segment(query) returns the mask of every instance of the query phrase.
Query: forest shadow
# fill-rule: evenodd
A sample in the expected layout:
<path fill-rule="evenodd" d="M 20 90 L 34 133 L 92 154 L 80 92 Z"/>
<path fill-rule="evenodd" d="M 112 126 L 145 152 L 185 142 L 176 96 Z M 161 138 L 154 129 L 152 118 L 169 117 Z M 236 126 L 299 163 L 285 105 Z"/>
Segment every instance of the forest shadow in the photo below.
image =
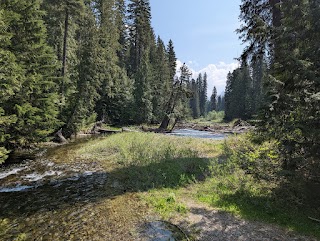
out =
<path fill-rule="evenodd" d="M 309 219 L 310 216 L 319 218 L 320 212 L 319 206 L 316 208 L 306 201 L 302 195 L 295 190 L 288 190 L 288 185 L 285 182 L 273 190 L 271 195 L 266 196 L 262 195 L 255 195 L 249 190 L 241 189 L 231 194 L 227 194 L 221 195 L 220 200 L 211 205 L 222 207 L 225 210 L 230 210 L 230 208 L 238 213 L 244 218 L 248 220 L 256 220 L 279 225 L 293 231 L 309 235 L 315 235 L 319 238 L 320 234 L 319 224 Z M 320 200 L 313 200 L 319 204 Z M 291 235 L 290 231 L 287 235 Z M 294 232 L 292 235 L 296 235 Z"/>
<path fill-rule="evenodd" d="M 210 210 L 206 208 L 198 207 L 192 207 L 189 211 L 193 216 L 198 217 L 202 217 L 197 219 L 191 225 L 185 221 L 180 222 L 181 226 L 186 227 L 190 230 L 198 230 L 202 234 L 196 238 L 201 241 L 207 240 L 214 241 L 245 240 L 308 240 L 304 238 L 297 239 L 297 234 L 293 232 L 289 232 L 271 225 L 267 225 L 261 222 L 249 222 L 242 219 L 238 218 L 233 215 L 229 213 L 224 211 Z M 314 240 L 310 238 L 309 240 Z"/>
<path fill-rule="evenodd" d="M 175 159 L 164 159 L 157 162 L 141 166 L 133 165 L 117 169 L 111 172 L 94 172 L 89 175 L 81 175 L 75 178 L 63 178 L 52 180 L 48 183 L 38 187 L 24 191 L 17 192 L 1 193 L 0 198 L 0 217 L 5 218 L 11 218 L 26 217 L 38 212 L 57 211 L 63 209 L 67 209 L 72 206 L 79 204 L 93 203 L 114 198 L 125 193 L 133 193 L 151 190 L 161 188 L 175 188 L 187 185 L 196 181 L 201 181 L 205 179 L 208 172 L 209 164 L 209 160 L 204 158 L 179 158 Z"/>

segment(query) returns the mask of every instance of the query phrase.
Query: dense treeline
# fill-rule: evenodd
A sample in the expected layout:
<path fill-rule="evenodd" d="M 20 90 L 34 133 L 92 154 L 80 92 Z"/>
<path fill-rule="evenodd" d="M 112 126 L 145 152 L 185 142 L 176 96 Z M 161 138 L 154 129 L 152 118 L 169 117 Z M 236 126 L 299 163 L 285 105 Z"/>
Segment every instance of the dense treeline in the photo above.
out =
<path fill-rule="evenodd" d="M 241 11 L 241 19 L 244 24 L 238 31 L 243 41 L 248 43 L 248 47 L 243 51 L 241 68 L 229 75 L 226 93 L 226 113 L 228 118 L 238 117 L 249 118 L 256 113 L 256 107 L 251 104 L 262 106 L 258 131 L 263 137 L 277 140 L 283 157 L 283 167 L 287 170 L 300 170 L 303 174 L 303 178 L 318 180 L 320 148 L 320 60 L 319 56 L 320 52 L 320 4 L 318 0 L 290 0 L 286 1 L 276 0 L 242 0 Z M 238 109 L 233 108 L 238 100 Z M 237 88 L 242 85 L 246 88 Z"/>
<path fill-rule="evenodd" d="M 113 124 L 161 123 L 166 118 L 179 118 L 188 112 L 187 99 L 189 95 L 186 77 L 190 77 L 186 66 L 182 66 L 180 78 L 176 77 L 176 59 L 173 42 L 165 44 L 160 37 L 155 37 L 151 24 L 150 4 L 148 0 L 132 0 L 127 3 L 123 0 L 62 0 L 57 1 L 43 0 L 3 0 L 0 4 L 0 90 L 0 159 L 5 159 L 9 150 L 19 147 L 24 147 L 36 142 L 45 140 L 49 136 L 61 129 L 64 136 L 68 137 L 80 130 L 83 125 L 99 120 Z"/>
<path fill-rule="evenodd" d="M 120 125 L 126 124 L 159 123 L 162 129 L 167 129 L 172 120 L 177 121 L 188 116 L 198 117 L 205 116 L 208 111 L 223 109 L 223 98 L 214 91 L 214 97 L 207 101 L 207 74 L 201 75 L 195 80 L 190 80 L 191 74 L 187 66 L 183 65 L 180 69 L 180 73 L 176 74 L 176 59 L 173 42 L 170 40 L 166 45 L 161 38 L 155 36 L 151 24 L 150 4 L 148 0 L 132 0 L 128 2 L 121 0 L 3 0 L 0 4 L 0 68 L 1 88 L 0 99 L 0 161 L 7 158 L 8 150 L 28 146 L 33 143 L 42 141 L 58 132 L 61 139 L 76 133 L 85 126 L 96 121 Z"/>
<path fill-rule="evenodd" d="M 248 119 L 256 117 L 264 101 L 266 95 L 264 86 L 267 82 L 267 65 L 265 59 L 261 58 L 251 65 L 249 65 L 244 61 L 241 66 L 232 72 L 228 74 L 225 92 L 225 119 L 229 121 L 235 118 Z"/>
<path fill-rule="evenodd" d="M 208 78 L 207 73 L 202 74 L 200 73 L 196 79 L 192 79 L 190 83 L 189 84 L 189 88 L 191 93 L 190 104 L 191 116 L 195 119 L 201 117 L 205 117 L 209 111 L 223 111 L 224 109 L 224 96 L 219 95 L 218 97 L 216 87 L 214 87 L 210 98 L 209 100 L 207 96 Z"/>

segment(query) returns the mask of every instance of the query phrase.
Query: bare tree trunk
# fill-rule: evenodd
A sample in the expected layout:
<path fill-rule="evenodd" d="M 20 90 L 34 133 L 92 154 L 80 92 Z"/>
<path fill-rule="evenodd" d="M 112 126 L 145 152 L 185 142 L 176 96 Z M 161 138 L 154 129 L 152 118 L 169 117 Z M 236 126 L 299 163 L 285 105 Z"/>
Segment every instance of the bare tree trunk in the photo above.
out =
<path fill-rule="evenodd" d="M 174 112 L 175 107 L 176 103 L 176 101 L 178 93 L 175 93 L 174 90 L 174 86 L 178 84 L 176 82 L 173 87 L 173 89 L 170 97 L 167 104 L 166 113 L 163 119 L 159 128 L 161 130 L 167 130 L 168 126 L 169 126 L 170 120 L 169 115 Z"/>
<path fill-rule="evenodd" d="M 63 136 L 62 131 L 62 129 L 60 129 L 56 134 L 56 136 L 59 138 L 59 142 L 62 143 L 68 143 L 67 139 Z"/>
<path fill-rule="evenodd" d="M 166 130 L 168 127 L 170 120 L 169 116 L 166 114 L 162 121 L 160 126 L 159 129 L 164 130 Z"/>
<path fill-rule="evenodd" d="M 66 71 L 67 52 L 67 40 L 68 36 L 69 20 L 69 12 L 67 8 L 66 7 L 65 20 L 64 33 L 63 48 L 62 65 L 62 73 L 61 71 L 62 77 L 65 77 Z M 63 88 L 64 90 L 64 87 Z"/>
<path fill-rule="evenodd" d="M 178 118 L 176 118 L 174 123 L 170 130 L 170 132 L 172 132 L 174 128 L 178 121 Z"/>

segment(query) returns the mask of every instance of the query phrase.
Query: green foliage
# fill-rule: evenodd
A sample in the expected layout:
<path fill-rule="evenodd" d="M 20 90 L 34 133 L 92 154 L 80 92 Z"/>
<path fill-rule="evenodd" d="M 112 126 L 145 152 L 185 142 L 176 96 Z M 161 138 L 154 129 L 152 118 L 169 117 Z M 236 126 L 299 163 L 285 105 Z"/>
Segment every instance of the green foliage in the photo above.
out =
<path fill-rule="evenodd" d="M 199 88 L 196 81 L 193 79 L 192 78 L 191 85 L 192 97 L 190 99 L 190 106 L 192 113 L 192 117 L 195 119 L 200 117 L 200 111 L 199 94 Z"/>
<path fill-rule="evenodd" d="M 255 136 L 248 135 L 246 136 L 240 136 L 228 139 L 224 144 L 224 159 L 216 160 L 212 162 L 212 166 L 210 170 L 210 177 L 203 183 L 197 184 L 192 188 L 195 196 L 201 201 L 209 204 L 216 208 L 227 211 L 248 219 L 255 220 L 260 220 L 277 224 L 292 230 L 320 237 L 318 224 L 311 221 L 308 216 L 318 216 L 318 209 L 308 205 L 309 202 L 303 197 L 304 193 L 300 180 L 291 185 L 288 185 L 287 179 L 281 167 L 281 153 L 278 152 L 277 142 L 260 142 L 260 144 L 255 143 L 257 140 Z"/>
<path fill-rule="evenodd" d="M 156 42 L 151 23 L 151 16 L 149 0 L 135 0 L 128 2 L 128 10 L 124 0 L 99 1 L 65 0 L 50 1 L 30 0 L 5 0 L 1 2 L 0 19 L 0 134 L 1 158 L 5 157 L 6 149 L 10 150 L 17 147 L 27 146 L 34 142 L 42 141 L 59 129 L 63 128 L 63 134 L 67 137 L 83 128 L 95 117 L 103 122 L 112 124 L 160 122 L 167 113 L 169 100 L 176 90 L 174 86 L 174 77 L 176 73 L 176 60 L 173 43 L 170 39 L 167 49 L 159 36 Z M 184 101 L 179 96 L 174 102 L 183 106 Z M 183 108 L 177 108 L 178 116 L 184 116 Z"/>
<path fill-rule="evenodd" d="M 252 79 L 249 73 L 249 68 L 244 62 L 241 67 L 228 74 L 226 87 L 225 94 L 225 119 L 230 121 L 235 118 L 247 119 L 252 117 L 253 112 L 253 101 L 252 96 L 253 90 Z"/>
<path fill-rule="evenodd" d="M 188 208 L 183 204 L 178 201 L 177 202 L 176 194 L 169 189 L 163 189 L 165 190 L 155 191 L 151 191 L 144 197 L 148 203 L 149 203 L 153 206 L 157 213 L 159 213 L 162 217 L 166 219 L 171 217 L 172 216 L 177 213 L 180 215 L 184 215 L 188 212 Z"/>
<path fill-rule="evenodd" d="M 275 138 L 279 143 L 281 152 L 283 156 L 283 168 L 291 171 L 298 170 L 304 179 L 319 180 L 316 173 L 319 169 L 318 157 L 320 148 L 319 143 L 320 134 L 319 127 L 320 114 L 319 109 L 319 100 L 316 96 L 319 91 L 319 57 L 319 45 L 317 40 L 319 36 L 319 19 L 320 7 L 318 2 L 313 0 L 299 1 L 292 0 L 288 1 L 260 1 L 261 4 L 254 4 L 259 1 L 248 1 L 244 0 L 241 9 L 241 18 L 246 22 L 240 31 L 243 40 L 251 43 L 242 56 L 255 60 L 262 56 L 267 57 L 270 64 L 269 70 L 256 70 L 253 75 L 264 78 L 267 90 L 265 107 L 260 116 L 261 120 L 259 132 L 267 138 Z M 269 55 L 262 55 L 268 51 Z M 255 96 L 256 102 L 260 99 Z M 266 73 L 261 75 L 261 71 Z M 269 73 L 270 77 L 266 78 Z"/>
<path fill-rule="evenodd" d="M 151 121 L 153 108 L 152 101 L 151 82 L 152 78 L 151 76 L 152 72 L 151 71 L 150 64 L 148 61 L 148 57 L 149 57 L 147 53 L 146 52 L 143 56 L 135 77 L 134 89 L 135 109 L 135 119 L 137 123 L 148 123 Z"/>
<path fill-rule="evenodd" d="M 9 67 L 0 75 L 4 79 L 3 86 L 5 89 L 6 97 L 1 97 L 1 105 L 4 115 L 11 119 L 11 123 L 7 123 L 5 129 L 6 136 L 11 136 L 4 143 L 5 146 L 25 146 L 31 143 L 43 140 L 61 124 L 57 118 L 58 112 L 57 104 L 58 100 L 56 84 L 54 81 L 54 74 L 56 70 L 56 64 L 55 57 L 51 49 L 46 43 L 46 31 L 44 23 L 42 19 L 43 13 L 40 9 L 40 1 L 2 1 L 0 5 L 8 15 L 7 27 L 6 30 L 9 37 L 5 42 L 7 46 L 4 46 L 9 52 L 4 59 L 5 63 L 2 67 Z"/>
<path fill-rule="evenodd" d="M 80 130 L 83 123 L 94 112 L 94 108 L 99 95 L 97 90 L 100 88 L 101 83 L 97 75 L 97 42 L 98 42 L 97 38 L 96 29 L 92 27 L 95 21 L 91 9 L 87 5 L 86 12 L 83 18 L 82 23 L 80 26 L 81 33 L 79 37 L 81 44 L 79 47 L 78 58 L 81 59 L 77 67 L 78 76 L 76 84 L 76 92 L 72 96 L 72 100 L 70 103 L 70 109 L 66 121 L 67 123 L 64 132 L 68 137 L 76 133 Z"/>
<path fill-rule="evenodd" d="M 217 91 L 215 86 L 214 86 L 212 94 L 210 98 L 209 109 L 209 111 L 216 111 L 218 110 L 217 101 Z"/>
<path fill-rule="evenodd" d="M 278 150 L 277 144 L 273 141 L 274 142 L 264 142 L 257 144 L 253 144 L 253 137 L 250 133 L 246 138 L 244 137 L 235 138 L 229 141 L 224 143 L 224 151 L 226 156 L 231 162 L 236 164 L 244 170 L 247 174 L 251 174 L 257 179 L 272 180 L 276 179 L 281 170 L 281 163 L 280 154 Z"/>
<path fill-rule="evenodd" d="M 225 114 L 224 111 L 216 111 L 212 110 L 214 111 L 210 111 L 205 118 L 207 121 L 222 122 L 224 118 Z"/>

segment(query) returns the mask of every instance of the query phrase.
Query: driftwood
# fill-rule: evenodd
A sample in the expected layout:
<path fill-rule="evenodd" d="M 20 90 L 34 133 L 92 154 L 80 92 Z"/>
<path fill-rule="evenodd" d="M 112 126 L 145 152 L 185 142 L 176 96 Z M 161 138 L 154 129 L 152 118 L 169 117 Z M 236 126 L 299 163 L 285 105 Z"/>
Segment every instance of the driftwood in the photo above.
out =
<path fill-rule="evenodd" d="M 128 128 L 123 127 L 122 130 L 122 132 L 139 132 L 137 130 L 133 130 Z"/>
<path fill-rule="evenodd" d="M 120 133 L 123 131 L 119 130 L 114 130 L 102 129 L 98 129 L 97 132 L 99 132 L 101 134 L 111 134 Z"/>
<path fill-rule="evenodd" d="M 62 132 L 62 128 L 56 132 L 56 135 L 58 138 L 59 143 L 68 143 L 67 139 L 63 136 Z"/>
<path fill-rule="evenodd" d="M 101 120 L 101 121 L 96 122 L 92 128 L 90 132 L 92 133 L 90 134 L 94 134 L 98 132 L 99 130 L 100 128 L 101 130 L 102 125 L 104 121 L 105 120 Z"/>

